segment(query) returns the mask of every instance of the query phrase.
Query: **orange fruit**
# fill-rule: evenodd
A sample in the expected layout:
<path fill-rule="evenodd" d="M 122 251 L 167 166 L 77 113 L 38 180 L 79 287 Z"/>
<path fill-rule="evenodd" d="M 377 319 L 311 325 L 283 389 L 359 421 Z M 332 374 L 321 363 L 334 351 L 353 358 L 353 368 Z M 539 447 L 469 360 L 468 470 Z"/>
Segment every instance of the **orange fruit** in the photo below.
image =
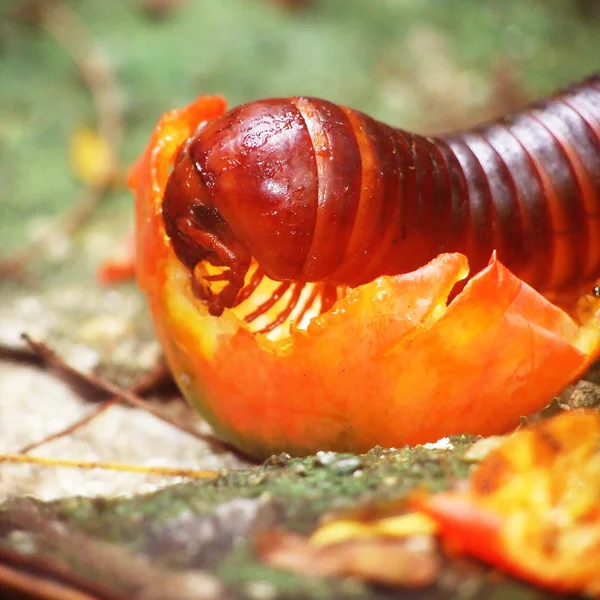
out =
<path fill-rule="evenodd" d="M 583 372 L 598 352 L 598 319 L 581 329 L 570 317 L 506 270 L 495 258 L 447 305 L 447 299 L 455 283 L 468 276 L 467 258 L 458 254 L 442 255 L 414 273 L 382 277 L 350 291 L 327 312 L 314 318 L 303 330 L 287 323 L 268 336 L 251 332 L 237 311 L 228 310 L 214 318 L 190 290 L 189 273 L 178 261 L 165 234 L 161 213 L 162 195 L 177 149 L 201 122 L 223 114 L 226 104 L 220 97 L 202 97 L 188 107 L 167 113 L 160 121 L 148 145 L 131 172 L 130 185 L 136 195 L 137 278 L 148 299 L 157 332 L 178 385 L 190 403 L 199 410 L 220 437 L 258 459 L 282 451 L 301 456 L 320 450 L 364 452 L 376 445 L 393 446 L 430 442 L 454 433 L 492 434 L 505 432 L 518 424 L 519 417 L 542 408 L 559 390 Z"/>

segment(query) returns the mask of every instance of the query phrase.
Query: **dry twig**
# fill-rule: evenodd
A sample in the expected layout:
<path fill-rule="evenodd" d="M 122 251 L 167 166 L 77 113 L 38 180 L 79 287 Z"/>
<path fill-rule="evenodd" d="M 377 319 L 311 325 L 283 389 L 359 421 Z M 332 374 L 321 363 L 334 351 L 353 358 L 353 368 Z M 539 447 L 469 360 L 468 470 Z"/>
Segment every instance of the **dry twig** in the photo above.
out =
<path fill-rule="evenodd" d="M 223 451 L 228 447 L 211 435 L 204 435 L 191 426 L 180 423 L 167 416 L 137 395 L 99 377 L 91 374 L 84 373 L 66 363 L 45 344 L 33 340 L 24 333 L 23 338 L 34 354 L 38 355 L 48 367 L 52 367 L 69 376 L 112 395 L 116 397 L 122 402 L 136 408 L 141 409 L 206 443 L 214 450 Z"/>
<path fill-rule="evenodd" d="M 114 396 L 105 401 L 88 414 L 73 422 L 64 428 L 49 435 L 35 442 L 28 444 L 19 451 L 19 454 L 25 454 L 48 443 L 74 433 L 79 429 L 93 421 L 97 417 L 119 402 L 119 398 Z M 164 383 L 165 377 L 171 377 L 165 364 L 161 362 L 150 372 L 133 385 L 128 391 L 137 395 L 142 396 L 151 392 Z M 39 359 L 39 365 L 44 365 L 43 360 L 38 356 L 35 357 Z"/>
<path fill-rule="evenodd" d="M 0 563 L 0 589 L 6 591 L 11 590 L 25 595 L 29 598 L 36 598 L 42 600 L 54 600 L 58 598 L 62 600 L 99 600 L 98 596 L 93 596 L 85 592 L 75 589 L 70 585 L 49 580 L 45 577 L 23 572 L 15 568 Z"/>
<path fill-rule="evenodd" d="M 121 96 L 116 79 L 100 48 L 95 44 L 90 34 L 74 13 L 62 3 L 38 0 L 30 10 L 35 13 L 37 23 L 69 53 L 90 90 L 96 110 L 97 132 L 109 147 L 111 156 L 115 157 L 119 155 L 123 129 L 123 120 Z M 88 185 L 80 193 L 73 204 L 60 219 L 58 223 L 51 226 L 37 239 L 16 250 L 0 260 L 0 278 L 24 279 L 25 264 L 47 244 L 58 231 L 70 237 L 90 218 L 96 206 L 108 190 L 112 187 L 120 172 L 119 166 L 115 164 L 102 181 Z"/>
<path fill-rule="evenodd" d="M 9 504 L 0 516 L 0 523 L 4 531 L 25 531 L 31 533 L 34 550 L 26 553 L 17 552 L 5 543 L 0 543 L 0 561 L 13 563 L 67 585 L 89 595 L 72 596 L 73 600 L 93 599 L 112 600 L 124 600 L 128 598 L 177 598 L 181 600 L 215 600 L 225 595 L 221 584 L 212 576 L 200 571 L 177 572 L 152 562 L 148 557 L 134 554 L 118 546 L 94 539 L 44 515 L 35 502 L 19 499 Z M 55 596 L 52 598 L 70 598 L 67 596 Z"/>
<path fill-rule="evenodd" d="M 219 476 L 219 472 L 210 470 L 199 470 L 190 468 L 150 466 L 108 462 L 81 461 L 48 457 L 43 457 L 18 454 L 6 454 L 2 453 L 0 456 L 0 464 L 6 462 L 18 464 L 29 464 L 41 466 L 91 470 L 100 469 L 122 472 L 150 474 L 168 477 L 182 477 L 192 479 L 211 479 Z"/>

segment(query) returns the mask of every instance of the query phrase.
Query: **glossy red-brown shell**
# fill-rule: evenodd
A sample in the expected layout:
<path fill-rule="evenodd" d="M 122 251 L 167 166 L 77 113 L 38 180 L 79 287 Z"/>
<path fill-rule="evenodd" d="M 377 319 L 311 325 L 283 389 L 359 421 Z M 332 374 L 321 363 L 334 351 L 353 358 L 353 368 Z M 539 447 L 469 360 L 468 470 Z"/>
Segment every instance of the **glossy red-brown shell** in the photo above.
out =
<path fill-rule="evenodd" d="M 323 281 L 342 286 L 355 286 L 381 275 L 413 271 L 444 251 L 466 253 L 474 273 L 486 264 L 493 250 L 512 271 L 539 290 L 559 289 L 600 276 L 600 76 L 595 76 L 521 112 L 465 131 L 433 138 L 412 134 L 383 124 L 359 112 L 315 98 L 295 98 L 264 100 L 242 105 L 201 127 L 187 145 L 184 158 L 172 176 L 181 197 L 176 202 L 185 204 L 199 189 L 235 238 L 263 268 L 268 277 L 281 281 Z"/>

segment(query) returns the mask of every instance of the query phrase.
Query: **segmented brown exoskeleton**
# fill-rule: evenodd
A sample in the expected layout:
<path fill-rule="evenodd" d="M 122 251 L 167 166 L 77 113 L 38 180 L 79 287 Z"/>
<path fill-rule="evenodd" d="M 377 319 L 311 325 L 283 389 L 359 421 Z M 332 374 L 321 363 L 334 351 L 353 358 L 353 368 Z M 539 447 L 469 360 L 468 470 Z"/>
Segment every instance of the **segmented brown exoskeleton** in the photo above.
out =
<path fill-rule="evenodd" d="M 485 266 L 494 248 L 507 268 L 540 291 L 559 290 L 600 276 L 600 74 L 579 83 L 521 112 L 463 131 L 435 137 L 417 135 L 385 125 L 360 112 L 319 99 L 301 97 L 263 100 L 239 106 L 214 121 L 203 123 L 183 147 L 165 191 L 163 207 L 166 230 L 181 261 L 192 271 L 195 294 L 207 302 L 214 316 L 250 297 L 265 276 L 281 283 L 270 299 L 245 318 L 249 323 L 268 310 L 287 292 L 288 301 L 281 313 L 262 329 L 266 332 L 282 323 L 293 312 L 307 282 L 316 282 L 303 310 L 320 298 L 321 312 L 330 307 L 343 290 L 369 281 L 378 276 L 413 271 L 444 251 L 466 253 L 473 274 Z M 201 266 L 208 264 L 224 267 L 219 274 L 207 275 Z M 223 285 L 218 293 L 211 288 L 217 280 Z"/>

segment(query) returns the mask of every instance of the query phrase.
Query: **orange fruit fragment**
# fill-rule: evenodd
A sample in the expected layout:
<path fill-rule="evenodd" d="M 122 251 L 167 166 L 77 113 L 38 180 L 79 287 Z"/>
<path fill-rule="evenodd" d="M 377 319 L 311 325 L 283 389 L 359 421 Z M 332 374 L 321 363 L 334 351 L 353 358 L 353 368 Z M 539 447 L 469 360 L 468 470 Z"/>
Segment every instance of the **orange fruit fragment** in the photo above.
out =
<path fill-rule="evenodd" d="M 415 506 L 438 522 L 441 538 L 454 550 L 472 555 L 516 576 L 561 591 L 581 592 L 596 597 L 600 594 L 600 456 L 600 418 L 594 412 L 569 412 L 516 433 L 483 460 L 462 489 L 429 496 L 417 496 Z"/>

